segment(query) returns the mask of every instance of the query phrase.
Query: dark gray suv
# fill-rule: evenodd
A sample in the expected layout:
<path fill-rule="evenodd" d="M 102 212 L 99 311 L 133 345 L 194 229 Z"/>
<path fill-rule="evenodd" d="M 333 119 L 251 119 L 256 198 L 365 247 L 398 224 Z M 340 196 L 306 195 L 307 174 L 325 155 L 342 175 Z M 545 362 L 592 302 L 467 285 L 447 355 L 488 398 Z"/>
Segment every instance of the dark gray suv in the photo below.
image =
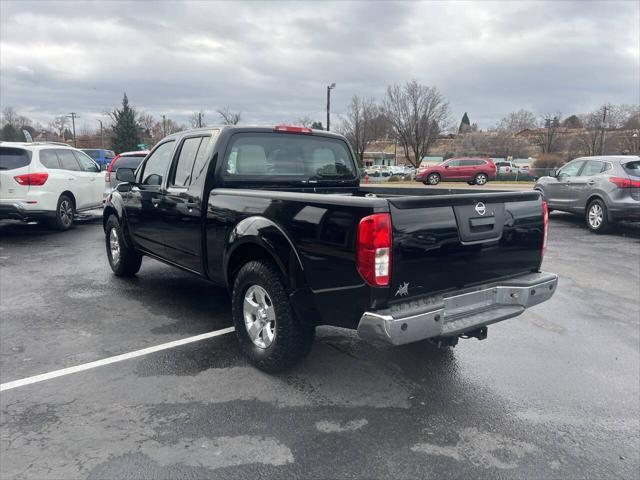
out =
<path fill-rule="evenodd" d="M 590 230 L 600 233 L 608 230 L 612 223 L 619 220 L 627 220 L 636 221 L 640 220 L 640 156 L 596 156 L 578 158 L 568 163 L 551 175 L 540 178 L 534 188 L 541 192 L 550 210 L 558 210 L 585 215 L 586 223 Z"/>

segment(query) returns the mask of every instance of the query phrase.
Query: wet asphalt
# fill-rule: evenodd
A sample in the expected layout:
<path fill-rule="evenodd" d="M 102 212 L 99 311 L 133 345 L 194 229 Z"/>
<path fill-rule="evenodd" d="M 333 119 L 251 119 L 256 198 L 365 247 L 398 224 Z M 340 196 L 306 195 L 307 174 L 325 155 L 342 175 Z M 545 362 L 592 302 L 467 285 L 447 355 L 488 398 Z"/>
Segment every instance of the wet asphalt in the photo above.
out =
<path fill-rule="evenodd" d="M 273 377 L 248 366 L 230 334 L 0 393 L 0 479 L 239 478 L 637 478 L 640 464 L 640 227 L 625 226 L 608 235 L 591 235 L 578 218 L 554 212 L 551 216 L 549 248 L 543 268 L 561 276 L 556 296 L 516 318 L 491 326 L 487 340 L 462 340 L 455 349 L 439 350 L 424 342 L 395 348 L 369 344 L 347 330 L 319 327 L 312 353 L 298 368 Z M 71 231 L 56 234 L 33 224 L 0 221 L 0 383 L 4 383 L 227 327 L 231 324 L 228 294 L 198 278 L 145 258 L 139 276 L 130 280 L 113 277 L 107 264 L 100 218 L 87 218 Z"/>

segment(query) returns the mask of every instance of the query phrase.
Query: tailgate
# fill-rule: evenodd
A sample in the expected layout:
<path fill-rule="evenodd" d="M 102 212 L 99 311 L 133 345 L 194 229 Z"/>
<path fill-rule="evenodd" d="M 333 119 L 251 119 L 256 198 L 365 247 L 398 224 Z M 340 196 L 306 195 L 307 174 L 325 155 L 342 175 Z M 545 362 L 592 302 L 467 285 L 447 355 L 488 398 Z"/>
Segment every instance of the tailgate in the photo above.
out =
<path fill-rule="evenodd" d="M 538 192 L 528 191 L 404 197 L 388 198 L 393 228 L 393 247 L 390 301 L 406 299 L 423 295 L 462 289 L 538 270 L 542 260 L 543 226 L 542 201 Z"/>

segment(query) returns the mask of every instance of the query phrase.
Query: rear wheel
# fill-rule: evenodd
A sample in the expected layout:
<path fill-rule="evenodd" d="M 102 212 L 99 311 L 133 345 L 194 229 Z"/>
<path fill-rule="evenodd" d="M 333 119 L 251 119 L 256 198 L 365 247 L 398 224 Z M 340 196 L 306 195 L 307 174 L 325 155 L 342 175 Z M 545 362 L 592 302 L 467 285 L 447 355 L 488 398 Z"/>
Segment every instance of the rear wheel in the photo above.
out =
<path fill-rule="evenodd" d="M 482 185 L 486 184 L 488 180 L 488 176 L 487 175 L 483 173 L 480 173 L 475 176 L 474 183 L 478 185 Z"/>
<path fill-rule="evenodd" d="M 72 199 L 69 195 L 63 194 L 58 199 L 55 216 L 50 222 L 50 226 L 56 230 L 63 231 L 70 229 L 73 225 L 75 212 L 75 206 Z"/>
<path fill-rule="evenodd" d="M 232 312 L 236 333 L 242 350 L 252 364 L 261 370 L 271 373 L 283 371 L 298 363 L 310 350 L 315 332 L 314 328 L 301 325 L 292 309 L 283 283 L 274 266 L 264 261 L 250 261 L 240 269 L 235 279 L 232 294 Z"/>
<path fill-rule="evenodd" d="M 111 268 L 115 275 L 123 277 L 130 277 L 135 275 L 141 267 L 142 255 L 126 244 L 124 240 L 124 235 L 121 224 L 115 215 L 111 215 L 107 221 L 105 232 L 106 247 L 108 260 Z"/>
<path fill-rule="evenodd" d="M 610 230 L 611 226 L 608 217 L 606 206 L 602 200 L 594 199 L 588 206 L 586 212 L 586 222 L 589 229 L 596 233 L 603 233 Z"/>

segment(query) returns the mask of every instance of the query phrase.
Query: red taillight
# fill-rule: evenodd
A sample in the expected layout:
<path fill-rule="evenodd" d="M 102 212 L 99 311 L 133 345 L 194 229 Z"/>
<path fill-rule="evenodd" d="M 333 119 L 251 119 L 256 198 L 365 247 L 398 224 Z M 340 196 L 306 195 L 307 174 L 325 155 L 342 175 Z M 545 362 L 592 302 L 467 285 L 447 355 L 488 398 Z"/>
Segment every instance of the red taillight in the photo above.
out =
<path fill-rule="evenodd" d="M 312 133 L 312 129 L 304 127 L 299 126 L 283 125 L 279 125 L 275 127 L 275 131 L 279 132 L 298 133 Z"/>
<path fill-rule="evenodd" d="M 390 214 L 386 213 L 381 213 L 365 217 L 360 221 L 357 242 L 357 264 L 358 270 L 367 283 L 373 286 L 388 286 L 390 282 L 391 270 L 391 254 L 392 242 L 391 221 Z"/>
<path fill-rule="evenodd" d="M 120 155 L 117 155 L 117 156 L 113 158 L 107 167 L 105 175 L 105 182 L 110 182 L 110 175 L 116 162 L 120 157 Z"/>
<path fill-rule="evenodd" d="M 608 180 L 613 183 L 620 188 L 640 188 L 640 181 L 636 180 L 632 180 L 627 178 L 615 177 L 610 177 Z"/>
<path fill-rule="evenodd" d="M 546 252 L 547 247 L 548 227 L 549 216 L 547 203 L 544 201 L 542 202 L 543 220 L 544 225 L 543 228 L 543 238 L 542 255 L 544 256 Z"/>
<path fill-rule="evenodd" d="M 30 186 L 39 186 L 44 185 L 48 178 L 48 173 L 41 172 L 43 173 L 34 173 L 19 175 L 14 177 L 15 181 L 21 185 Z"/>

